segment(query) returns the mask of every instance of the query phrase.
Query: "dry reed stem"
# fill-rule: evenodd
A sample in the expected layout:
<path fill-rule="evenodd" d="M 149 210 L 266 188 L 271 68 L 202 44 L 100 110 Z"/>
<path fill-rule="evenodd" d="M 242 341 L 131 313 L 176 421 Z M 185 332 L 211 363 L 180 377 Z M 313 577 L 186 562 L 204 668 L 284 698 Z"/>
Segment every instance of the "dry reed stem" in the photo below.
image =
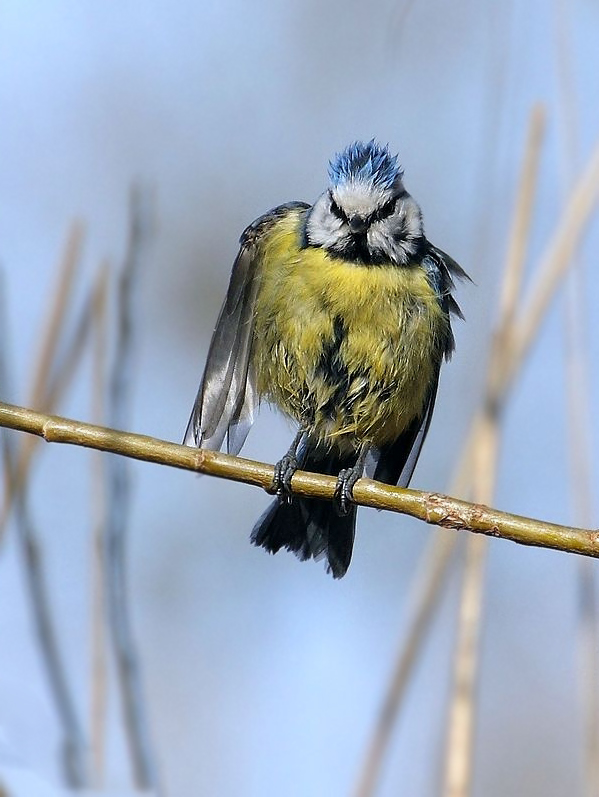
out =
<path fill-rule="evenodd" d="M 586 794 L 590 797 L 599 797 L 599 699 L 598 695 L 599 669 L 598 651 L 599 643 L 597 625 L 596 569 L 592 561 L 582 560 L 579 569 L 579 603 L 581 679 L 581 695 L 584 708 L 584 720 L 585 742 L 584 759 Z"/>
<path fill-rule="evenodd" d="M 458 638 L 454 663 L 453 688 L 448 721 L 449 732 L 445 762 L 443 797 L 461 797 L 470 793 L 473 771 L 473 747 L 475 716 L 475 689 L 477 680 L 480 646 L 482 599 L 484 580 L 484 568 L 488 546 L 485 538 L 473 538 L 468 541 L 458 619 Z"/>
<path fill-rule="evenodd" d="M 513 332 L 529 240 L 545 125 L 545 112 L 538 104 L 531 112 L 521 174 L 508 246 L 499 306 L 497 327 L 492 340 L 483 404 L 473 423 L 473 433 L 468 437 L 472 448 L 470 482 L 467 493 L 478 502 L 491 503 L 494 494 L 500 437 L 499 421 L 507 395 L 507 374 L 512 370 L 514 353 Z M 468 539 L 459 611 L 453 670 L 453 687 L 448 718 L 443 780 L 443 797 L 466 797 L 470 793 L 473 774 L 473 754 L 477 683 L 483 604 L 484 574 L 487 549 L 486 539 Z"/>
<path fill-rule="evenodd" d="M 411 586 L 411 605 L 409 609 L 404 641 L 400 648 L 389 685 L 368 748 L 356 791 L 354 797 L 368 797 L 375 793 L 381 767 L 399 711 L 403 698 L 443 589 L 458 539 L 447 534 L 438 534 L 432 538 L 424 554 L 416 576 Z"/>
<path fill-rule="evenodd" d="M 73 287 L 81 261 L 81 253 L 84 236 L 84 228 L 81 222 L 75 221 L 71 226 L 57 272 L 56 284 L 49 307 L 48 314 L 39 334 L 40 348 L 34 367 L 29 399 L 29 404 L 49 413 L 55 409 L 55 404 L 49 403 L 44 399 L 58 344 L 66 319 Z M 2 543 L 10 511 L 17 493 L 21 491 L 26 481 L 33 453 L 39 441 L 34 438 L 25 438 L 21 443 L 14 466 L 10 475 L 8 469 L 5 472 L 5 500 L 0 517 L 0 544 Z"/>
<path fill-rule="evenodd" d="M 531 111 L 525 149 L 511 230 L 509 235 L 505 269 L 501 289 L 498 321 L 500 329 L 510 328 L 514 320 L 519 298 L 521 294 L 522 281 L 532 223 L 541 152 L 546 126 L 546 112 L 543 105 L 537 103 Z"/>
<path fill-rule="evenodd" d="M 94 293 L 97 287 L 93 286 L 83 303 L 69 339 L 65 342 L 61 358 L 55 357 L 55 366 L 49 379 L 41 402 L 36 405 L 51 413 L 59 404 L 61 399 L 66 393 L 82 359 L 87 350 L 94 322 L 93 305 L 95 300 Z"/>
<path fill-rule="evenodd" d="M 589 338 L 585 332 L 586 309 L 582 267 L 580 263 L 570 276 L 565 319 L 566 354 L 565 358 L 568 438 L 573 514 L 575 520 L 590 523 L 595 515 L 593 504 L 593 472 L 590 444 L 593 417 L 590 406 L 590 394 L 589 375 L 591 371 L 588 342 Z M 585 742 L 584 759 L 586 792 L 589 797 L 599 797 L 599 640 L 596 568 L 581 560 L 578 575 L 579 643 L 582 711 L 584 720 Z"/>
<path fill-rule="evenodd" d="M 119 457 L 105 458 L 107 495 L 107 513 L 103 537 L 105 562 L 104 573 L 110 637 L 116 661 L 116 670 L 124 719 L 126 736 L 135 786 L 140 790 L 159 789 L 156 760 L 151 739 L 141 675 L 141 664 L 133 633 L 127 585 L 127 531 L 129 522 L 130 484 L 127 461 Z M 134 366 L 134 302 L 143 256 L 151 234 L 153 221 L 152 197 L 148 192 L 135 185 L 130 193 L 129 234 L 125 260 L 119 276 L 117 296 L 117 331 L 116 354 L 109 378 L 108 418 L 113 426 L 127 426 L 130 413 L 130 389 Z"/>
<path fill-rule="evenodd" d="M 43 566 L 43 551 L 39 544 L 37 531 L 33 522 L 28 501 L 28 485 L 25 481 L 21 488 L 15 491 L 13 496 L 15 511 L 16 538 L 23 561 L 26 586 L 31 601 L 33 620 L 43 664 L 47 674 L 50 692 L 55 704 L 61 728 L 61 766 L 66 784 L 74 788 L 81 788 L 87 784 L 87 775 L 85 739 L 77 716 L 54 627 L 45 570 Z M 2 438 L 3 454 L 9 485 L 14 484 L 17 455 L 16 440 L 4 434 Z M 8 360 L 8 344 L 0 349 L 0 382 L 9 393 L 11 381 Z M 0 306 L 0 326 L 5 327 L 5 310 L 3 302 Z M 7 330 L 2 328 L 2 340 L 7 344 L 8 338 Z"/>
<path fill-rule="evenodd" d="M 599 142 L 572 192 L 554 233 L 541 260 L 529 297 L 515 318 L 514 313 L 506 314 L 505 319 L 513 318 L 513 332 L 499 326 L 498 340 L 504 340 L 508 350 L 504 360 L 505 367 L 499 368 L 503 354 L 492 355 L 491 360 L 489 383 L 492 387 L 488 392 L 485 403 L 487 412 L 498 419 L 509 390 L 521 368 L 540 327 L 551 300 L 571 264 L 571 259 L 594 209 L 599 195 Z M 450 772 L 461 772 L 465 776 L 461 786 L 446 779 L 447 793 L 454 797 L 464 797 L 468 795 L 471 776 L 466 765 L 466 758 L 472 766 L 472 735 L 468 751 L 463 745 L 467 735 L 459 728 L 450 727 L 445 768 L 448 778 Z M 463 646 L 458 639 L 458 658 L 460 648 L 466 657 L 470 655 L 468 640 L 473 634 L 472 630 L 464 627 L 461 632 L 464 642 Z M 481 601 L 482 596 L 476 597 L 473 590 L 465 584 L 463 596 L 464 601 Z M 471 559 L 474 567 L 482 567 L 485 556 L 473 555 Z M 450 763 L 450 759 L 455 756 L 463 758 L 462 766 Z M 479 477 L 478 484 L 482 496 L 485 488 L 484 477 Z M 481 579 L 472 576 L 472 583 L 482 585 Z M 463 611 L 461 617 L 472 618 L 474 614 Z M 471 698 L 473 708 L 475 683 L 473 679 Z M 474 723 L 468 718 L 467 727 L 472 729 Z M 456 691 L 456 701 L 462 699 Z M 500 347 L 494 345 L 493 352 Z"/>
<path fill-rule="evenodd" d="M 566 343 L 566 374 L 571 481 L 574 507 L 574 518 L 589 523 L 594 516 L 592 481 L 593 466 L 590 445 L 592 422 L 589 382 L 590 362 L 587 330 L 588 324 L 588 313 L 583 282 L 583 264 L 579 262 L 570 277 L 565 323 Z M 583 708 L 585 739 L 584 761 L 586 793 L 588 797 L 599 797 L 599 622 L 597 602 L 597 571 L 589 562 L 581 561 L 578 574 L 581 699 Z M 562 126 L 564 186 L 570 185 L 578 158 L 579 116 L 573 62 L 573 48 L 570 7 L 565 0 L 555 0 L 555 26 L 557 73 Z"/>
<path fill-rule="evenodd" d="M 90 740 L 92 762 L 93 786 L 101 789 L 104 780 L 106 715 L 107 681 L 104 574 L 103 539 L 102 531 L 106 520 L 106 499 L 103 461 L 99 452 L 95 452 L 92 462 L 92 519 L 93 525 L 91 553 L 91 655 Z M 92 416 L 98 423 L 105 418 L 105 383 L 107 332 L 107 297 L 109 268 L 107 263 L 103 263 L 100 268 L 95 287 L 92 314 L 95 333 L 93 343 L 92 399 Z"/>
<path fill-rule="evenodd" d="M 591 370 L 586 322 L 588 313 L 585 300 L 587 295 L 584 289 L 582 264 L 578 263 L 570 277 L 565 318 L 565 355 L 568 440 L 571 488 L 573 501 L 573 515 L 576 520 L 590 523 L 595 515 L 594 509 L 591 441 L 592 421 L 589 376 Z M 581 691 L 585 736 L 585 753 L 584 757 L 586 792 L 589 797 L 599 797 L 599 623 L 597 603 L 597 570 L 584 561 L 580 563 L 578 576 Z"/>
<path fill-rule="evenodd" d="M 528 293 L 528 298 L 519 314 L 519 319 L 514 338 L 514 353 L 509 376 L 510 383 L 530 349 L 545 314 L 560 282 L 564 277 L 572 261 L 597 202 L 599 194 L 599 140 L 589 160 L 569 197 L 563 213 L 537 270 L 537 275 Z"/>

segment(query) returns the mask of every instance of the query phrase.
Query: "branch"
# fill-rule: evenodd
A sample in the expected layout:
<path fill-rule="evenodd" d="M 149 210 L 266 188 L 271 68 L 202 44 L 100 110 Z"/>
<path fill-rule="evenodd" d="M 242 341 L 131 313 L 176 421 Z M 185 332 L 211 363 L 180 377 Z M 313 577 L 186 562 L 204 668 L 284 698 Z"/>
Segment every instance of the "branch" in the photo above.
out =
<path fill-rule="evenodd" d="M 599 558 L 599 529 L 588 530 L 554 524 L 517 515 L 440 494 L 388 486 L 368 479 L 360 479 L 354 487 L 354 502 L 359 505 L 401 513 L 447 529 L 469 531 L 528 545 Z M 71 444 L 113 453 L 135 459 L 197 472 L 270 489 L 274 473 L 273 466 L 216 452 L 193 448 L 142 435 L 119 431 L 57 416 L 51 416 L 25 408 L 0 402 L 0 426 L 41 436 L 48 442 Z M 293 492 L 303 496 L 332 500 L 335 492 L 336 478 L 298 470 L 292 481 Z"/>

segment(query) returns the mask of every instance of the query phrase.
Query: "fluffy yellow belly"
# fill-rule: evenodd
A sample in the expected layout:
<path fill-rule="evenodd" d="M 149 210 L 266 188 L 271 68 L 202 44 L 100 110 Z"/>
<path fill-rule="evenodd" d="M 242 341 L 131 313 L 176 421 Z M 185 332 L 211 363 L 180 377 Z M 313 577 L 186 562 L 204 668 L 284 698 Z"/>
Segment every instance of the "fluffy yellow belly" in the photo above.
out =
<path fill-rule="evenodd" d="M 380 445 L 394 441 L 415 417 L 420 416 L 442 356 L 449 323 L 422 269 L 417 267 L 365 266 L 330 257 L 322 248 L 299 249 L 300 214 L 293 213 L 276 225 L 264 243 L 261 255 L 260 284 L 256 305 L 253 356 L 259 393 L 292 417 L 306 424 L 312 437 L 327 445 L 343 450 L 356 448 L 363 442 Z"/>

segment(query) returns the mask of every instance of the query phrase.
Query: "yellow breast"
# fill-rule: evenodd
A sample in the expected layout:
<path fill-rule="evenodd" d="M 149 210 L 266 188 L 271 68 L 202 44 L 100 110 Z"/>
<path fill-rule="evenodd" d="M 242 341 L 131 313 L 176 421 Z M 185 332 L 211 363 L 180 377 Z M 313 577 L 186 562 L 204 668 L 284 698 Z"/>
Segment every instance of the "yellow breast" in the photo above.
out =
<path fill-rule="evenodd" d="M 369 442 L 379 445 L 395 440 L 414 418 L 422 413 L 427 394 L 441 360 L 449 322 L 423 270 L 416 265 L 409 267 L 359 265 L 329 256 L 322 248 L 299 248 L 302 211 L 292 212 L 269 230 L 261 248 L 260 283 L 256 306 L 253 357 L 260 393 L 298 421 L 304 421 L 323 442 L 345 448 Z"/>

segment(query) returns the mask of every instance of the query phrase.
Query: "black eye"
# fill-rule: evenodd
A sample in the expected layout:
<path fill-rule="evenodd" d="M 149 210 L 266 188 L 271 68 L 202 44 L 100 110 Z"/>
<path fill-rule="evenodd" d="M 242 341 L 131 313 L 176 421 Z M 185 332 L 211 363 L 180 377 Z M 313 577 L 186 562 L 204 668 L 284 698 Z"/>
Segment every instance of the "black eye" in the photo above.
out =
<path fill-rule="evenodd" d="M 389 217 L 395 210 L 398 198 L 394 197 L 377 210 L 373 215 L 372 218 L 373 221 L 379 221 Z"/>
<path fill-rule="evenodd" d="M 347 221 L 347 218 L 345 214 L 332 197 L 331 198 L 330 211 L 338 219 L 343 221 Z"/>

